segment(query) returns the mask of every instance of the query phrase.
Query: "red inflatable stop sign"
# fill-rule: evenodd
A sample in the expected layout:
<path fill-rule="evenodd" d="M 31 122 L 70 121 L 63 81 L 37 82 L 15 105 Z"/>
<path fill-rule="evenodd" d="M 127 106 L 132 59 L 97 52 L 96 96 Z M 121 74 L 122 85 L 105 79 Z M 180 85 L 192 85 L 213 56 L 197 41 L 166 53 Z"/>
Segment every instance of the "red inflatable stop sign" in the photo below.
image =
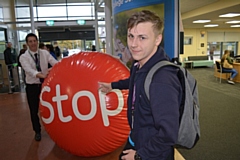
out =
<path fill-rule="evenodd" d="M 81 53 L 62 59 L 62 61 L 55 65 L 48 76 L 43 83 L 42 90 L 40 97 L 40 115 L 45 128 L 49 135 L 58 146 L 71 153 L 79 156 L 90 157 L 103 155 L 111 152 L 124 144 L 129 134 L 129 127 L 126 116 L 126 105 L 128 90 L 114 90 L 106 95 L 102 93 L 98 90 L 99 86 L 98 82 L 110 82 L 129 77 L 129 70 L 117 59 L 107 54 L 95 52 L 79 52 Z"/>

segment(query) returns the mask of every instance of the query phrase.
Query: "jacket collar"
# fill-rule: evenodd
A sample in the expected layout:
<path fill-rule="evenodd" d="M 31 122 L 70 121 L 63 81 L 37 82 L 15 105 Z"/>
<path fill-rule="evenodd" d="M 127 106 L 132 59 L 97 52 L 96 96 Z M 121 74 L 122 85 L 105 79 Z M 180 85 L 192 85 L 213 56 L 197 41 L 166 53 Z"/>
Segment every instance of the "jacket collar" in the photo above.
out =
<path fill-rule="evenodd" d="M 143 65 L 139 71 L 140 72 L 148 72 L 152 67 L 154 65 L 158 62 L 164 60 L 165 60 L 169 61 L 170 59 L 166 53 L 165 53 L 164 49 L 160 46 L 159 46 L 155 54 Z M 138 62 L 136 61 L 133 63 L 135 64 Z"/>

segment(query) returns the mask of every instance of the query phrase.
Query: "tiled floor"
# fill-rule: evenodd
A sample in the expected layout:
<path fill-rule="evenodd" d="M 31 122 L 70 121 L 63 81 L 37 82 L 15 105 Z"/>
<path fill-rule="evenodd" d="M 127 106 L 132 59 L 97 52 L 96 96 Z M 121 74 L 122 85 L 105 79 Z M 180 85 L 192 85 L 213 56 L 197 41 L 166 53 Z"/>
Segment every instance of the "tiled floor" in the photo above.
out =
<path fill-rule="evenodd" d="M 34 133 L 32 130 L 30 119 L 29 111 L 26 99 L 26 93 L 15 93 L 11 94 L 5 93 L 7 94 L 0 94 L 0 160 L 117 160 L 119 154 L 122 150 L 122 146 L 113 152 L 106 155 L 100 157 L 88 158 L 79 157 L 71 154 L 63 150 L 56 145 L 51 139 L 42 126 L 42 139 L 39 143 L 34 140 Z M 176 151 L 176 160 L 181 160 L 183 159 L 180 154 Z"/>

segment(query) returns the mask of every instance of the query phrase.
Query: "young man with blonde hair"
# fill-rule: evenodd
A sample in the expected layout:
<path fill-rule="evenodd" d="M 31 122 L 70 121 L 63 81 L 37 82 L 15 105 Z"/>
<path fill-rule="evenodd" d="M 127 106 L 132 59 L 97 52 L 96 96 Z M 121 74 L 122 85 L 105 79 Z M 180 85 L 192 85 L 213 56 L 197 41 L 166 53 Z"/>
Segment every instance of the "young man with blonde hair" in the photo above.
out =
<path fill-rule="evenodd" d="M 106 83 L 100 82 L 100 90 L 107 93 L 113 89 L 129 89 L 128 104 L 128 112 L 127 114 L 129 123 L 131 130 L 127 143 L 122 153 L 118 158 L 122 160 L 174 160 L 174 146 L 178 138 L 179 122 L 179 109 L 182 97 L 182 88 L 178 76 L 179 70 L 172 66 L 164 67 L 157 71 L 152 80 L 149 93 L 150 97 L 149 101 L 144 90 L 144 83 L 146 76 L 153 65 L 160 61 L 170 61 L 163 48 L 159 46 L 162 40 L 163 22 L 156 14 L 150 11 L 144 10 L 132 15 L 128 20 L 127 24 L 128 30 L 127 41 L 128 47 L 134 60 L 135 60 L 130 71 L 130 76 L 128 79 L 117 81 L 119 82 Z"/>

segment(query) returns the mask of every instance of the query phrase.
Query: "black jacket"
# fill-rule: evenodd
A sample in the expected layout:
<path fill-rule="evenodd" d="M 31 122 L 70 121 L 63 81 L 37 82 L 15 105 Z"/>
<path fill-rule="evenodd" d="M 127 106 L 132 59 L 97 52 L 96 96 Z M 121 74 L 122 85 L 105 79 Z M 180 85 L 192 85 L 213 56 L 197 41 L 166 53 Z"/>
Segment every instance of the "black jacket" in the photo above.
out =
<path fill-rule="evenodd" d="M 15 56 L 12 49 L 8 47 L 7 47 L 4 52 L 4 54 L 5 64 L 8 65 L 15 63 L 16 63 Z"/>
<path fill-rule="evenodd" d="M 20 62 L 19 59 L 20 61 L 20 56 L 26 52 L 26 49 L 21 49 L 17 59 L 18 63 L 18 66 L 21 67 L 22 67 Z"/>
<path fill-rule="evenodd" d="M 147 97 L 144 90 L 144 81 L 147 74 L 153 65 L 160 61 L 165 60 L 169 60 L 168 56 L 165 54 L 163 49 L 159 47 L 156 53 L 138 70 L 137 66 L 133 64 L 131 68 L 130 75 L 129 79 L 124 80 L 117 82 L 112 83 L 112 88 L 124 89 L 129 88 L 128 105 L 128 121 L 131 128 L 131 139 L 135 144 L 135 148 L 137 152 L 142 158 L 144 160 L 162 160 L 167 159 L 172 150 L 173 145 L 176 143 L 178 135 L 179 123 L 179 107 L 181 102 L 182 90 L 181 84 L 179 80 L 177 75 L 179 70 L 174 67 L 170 66 L 162 68 L 156 73 L 154 77 L 150 86 L 150 102 Z M 135 85 L 134 119 L 133 126 L 132 128 L 132 107 L 133 93 L 134 83 Z"/>

